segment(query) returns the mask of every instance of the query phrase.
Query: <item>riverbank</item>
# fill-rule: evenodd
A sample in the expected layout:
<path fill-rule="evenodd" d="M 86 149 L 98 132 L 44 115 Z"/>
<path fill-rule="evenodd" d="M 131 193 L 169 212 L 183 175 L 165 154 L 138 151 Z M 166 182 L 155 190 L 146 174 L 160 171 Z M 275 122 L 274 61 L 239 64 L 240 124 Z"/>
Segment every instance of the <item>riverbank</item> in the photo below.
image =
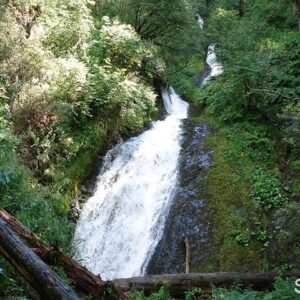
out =
<path fill-rule="evenodd" d="M 261 199 L 270 200 L 265 194 L 273 195 L 276 190 L 281 193 L 282 197 L 287 197 L 288 193 L 284 191 L 276 171 L 279 167 L 279 161 L 276 157 L 276 152 L 264 149 L 257 149 L 254 157 L 252 144 L 258 140 L 253 140 L 253 131 L 251 126 L 244 124 L 232 126 L 223 126 L 204 111 L 199 119 L 209 125 L 212 133 L 205 139 L 206 151 L 212 151 L 211 164 L 206 177 L 201 183 L 204 187 L 207 203 L 203 210 L 209 212 L 211 227 L 211 250 L 206 260 L 201 262 L 197 267 L 197 271 L 240 271 L 244 272 L 259 271 L 270 271 L 279 269 L 292 270 L 298 266 L 297 256 L 294 256 L 295 247 L 286 247 L 290 240 L 284 238 L 287 232 L 294 233 L 299 223 L 293 216 L 294 206 L 286 202 L 268 209 L 255 199 Z M 291 235 L 290 238 L 297 239 L 296 235 Z M 292 217 L 287 221 L 288 216 Z"/>
<path fill-rule="evenodd" d="M 179 161 L 179 178 L 176 190 L 166 222 L 163 236 L 156 249 L 147 268 L 147 274 L 162 274 L 185 273 L 186 251 L 184 243 L 186 237 L 189 244 L 191 257 L 190 268 L 191 272 L 196 271 L 196 267 L 201 261 L 206 259 L 208 250 L 210 243 L 209 224 L 206 222 L 208 218 L 206 214 L 203 210 L 207 203 L 204 193 L 204 187 L 202 183 L 210 166 L 211 152 L 205 148 L 205 138 L 211 133 L 206 123 L 198 121 L 190 117 L 184 121 L 182 126 L 183 136 L 181 143 L 181 151 Z"/>

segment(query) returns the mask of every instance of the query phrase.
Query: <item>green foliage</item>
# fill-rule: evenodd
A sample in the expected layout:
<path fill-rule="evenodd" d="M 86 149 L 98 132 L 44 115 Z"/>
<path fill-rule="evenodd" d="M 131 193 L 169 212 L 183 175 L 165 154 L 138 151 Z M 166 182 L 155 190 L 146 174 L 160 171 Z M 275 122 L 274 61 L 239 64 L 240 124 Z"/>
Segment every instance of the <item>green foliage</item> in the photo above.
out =
<path fill-rule="evenodd" d="M 115 65 L 120 67 L 120 68 L 124 67 L 130 69 L 139 68 L 141 64 L 142 45 L 140 37 L 135 31 L 133 27 L 129 25 L 121 24 L 120 22 L 116 21 L 111 22 L 108 17 L 103 17 L 104 24 L 101 28 L 100 33 L 100 40 L 99 42 L 103 48 L 104 55 L 106 59 L 111 61 L 113 60 Z"/>
<path fill-rule="evenodd" d="M 242 123 L 236 123 L 231 126 L 233 127 L 224 127 L 223 131 L 231 142 L 228 148 L 225 153 L 226 158 L 237 164 L 238 162 L 249 160 L 258 163 L 273 163 L 275 160 L 275 154 L 274 143 L 268 133 L 269 128 L 262 124 L 258 124 L 253 122 L 244 122 Z"/>
<path fill-rule="evenodd" d="M 164 70 L 164 63 L 160 58 L 158 52 L 158 48 L 154 46 L 151 42 L 147 42 L 141 39 L 132 26 L 120 23 L 119 21 L 112 21 L 107 17 L 103 17 L 102 21 L 103 23 L 99 32 L 99 40 L 94 41 L 94 46 L 93 51 L 96 53 L 101 53 L 100 57 L 108 64 L 112 64 L 116 67 L 135 72 L 138 71 L 151 78 L 161 76 Z M 101 62 L 99 59 L 97 63 Z"/>
<path fill-rule="evenodd" d="M 87 1 L 38 1 L 14 1 L 13 5 L 1 2 L 0 21 L 0 170 L 0 206 L 7 210 L 49 243 L 57 244 L 63 251 L 68 251 L 73 227 L 67 219 L 71 199 L 77 196 L 80 186 L 90 170 L 99 152 L 112 143 L 121 134 L 130 135 L 142 129 L 145 123 L 151 120 L 155 107 L 156 95 L 151 85 L 153 79 L 162 76 L 165 67 L 158 50 L 151 42 L 142 40 L 132 27 L 106 18 L 95 27 Z M 18 295 L 10 289 L 6 297 Z M 6 280 L 12 278 L 10 270 L 7 276 L 0 279 Z M 10 280 L 10 287 L 15 284 Z"/>
<path fill-rule="evenodd" d="M 250 290 L 242 290 L 237 288 L 237 289 L 228 290 L 224 289 L 218 289 L 214 290 L 213 295 L 211 299 L 214 300 L 228 299 L 233 300 L 255 300 L 257 296 L 257 292 Z"/>
<path fill-rule="evenodd" d="M 299 110 L 298 105 L 300 97 L 299 84 L 299 35 L 296 18 L 291 1 L 251 0 L 240 1 L 210 0 L 208 4 L 207 38 L 210 43 L 216 43 L 217 56 L 224 66 L 224 73 L 216 78 L 211 79 L 209 84 L 200 93 L 195 103 L 206 112 L 205 120 L 209 120 L 218 133 L 208 139 L 208 145 L 214 149 L 213 164 L 208 172 L 207 189 L 211 198 L 210 205 L 214 212 L 214 241 L 218 246 L 217 269 L 231 270 L 239 267 L 237 261 L 247 261 L 247 265 L 253 270 L 261 270 L 281 266 L 292 268 L 298 264 L 299 243 L 297 230 L 299 226 L 294 217 L 298 208 L 297 202 L 300 194 L 299 177 Z"/>
<path fill-rule="evenodd" d="M 239 155 L 239 149 L 235 146 L 240 144 L 243 139 L 243 135 L 238 135 L 233 138 L 227 136 L 230 127 L 224 128 L 216 127 L 216 123 L 206 117 L 203 121 L 209 122 L 210 126 L 214 125 L 214 129 L 211 134 L 207 137 L 206 142 L 207 148 L 213 150 L 212 159 L 212 163 L 207 173 L 207 177 L 204 181 L 200 181 L 201 186 L 205 186 L 205 191 L 208 199 L 207 212 L 213 212 L 212 223 L 212 236 L 214 249 L 208 259 L 204 261 L 196 268 L 200 271 L 212 272 L 216 270 L 227 271 L 254 271 L 263 270 L 264 259 L 262 242 L 257 240 L 258 239 L 251 233 L 257 230 L 255 223 L 258 215 L 261 221 L 264 225 L 265 218 L 262 214 L 260 209 L 254 202 L 249 200 L 249 175 L 256 166 L 249 158 L 249 154 L 246 149 Z M 235 153 L 233 157 L 228 154 Z M 237 149 L 236 153 L 231 149 Z M 221 133 L 223 129 L 225 132 Z"/>
<path fill-rule="evenodd" d="M 288 28 L 296 28 L 297 24 L 293 9 L 291 4 L 284 0 L 279 0 L 275 2 L 267 0 L 261 0 L 259 1 L 255 1 L 254 11 L 256 15 L 260 18 L 265 18 L 269 25 L 277 27 L 280 30 Z"/>
<path fill-rule="evenodd" d="M 291 278 L 286 280 L 279 277 L 274 282 L 273 290 L 264 292 L 260 292 L 249 289 L 244 289 L 238 286 L 226 289 L 222 288 L 213 288 L 212 295 L 209 299 L 214 300 L 272 300 L 280 300 L 284 299 L 288 300 L 292 300 L 296 299 L 295 286 L 295 279 Z M 148 297 L 144 296 L 142 292 L 135 291 L 130 293 L 134 300 L 170 300 L 172 299 L 168 291 L 167 286 L 162 286 L 158 293 L 154 293 Z M 201 295 L 201 288 L 196 288 L 192 290 L 185 293 L 185 300 L 193 299 L 197 299 L 197 297 Z"/>
<path fill-rule="evenodd" d="M 12 278 L 7 274 L 7 270 L 4 269 L 5 265 L 4 262 L 4 258 L 0 256 L 0 299 L 9 299 L 14 300 L 12 299 L 22 300 L 26 300 L 27 298 L 22 296 L 24 293 L 24 289 L 20 286 L 16 280 Z"/>
<path fill-rule="evenodd" d="M 272 124 L 281 122 L 279 118 L 286 106 L 295 106 L 295 102 L 299 99 L 298 83 L 299 77 L 297 73 L 299 61 L 298 44 L 298 33 L 291 29 L 284 28 L 285 31 L 279 31 L 268 24 L 260 1 L 247 2 L 247 14 L 241 18 L 232 6 L 217 2 L 216 7 L 211 13 L 211 18 L 208 29 L 211 41 L 217 42 L 217 52 L 225 67 L 224 75 L 211 82 L 204 93 L 204 100 L 213 114 L 219 114 L 221 120 L 228 122 L 235 122 L 243 120 L 250 120 L 267 121 Z M 290 16 L 292 13 L 292 5 L 284 1 L 280 1 L 280 5 L 284 6 Z M 269 6 L 279 7 L 277 3 L 271 1 L 267 1 Z M 281 14 L 282 19 L 288 17 Z"/>
<path fill-rule="evenodd" d="M 101 17 L 107 15 L 113 18 L 117 17 L 121 21 L 132 25 L 135 30 L 141 37 L 144 40 L 150 41 L 159 47 L 159 51 L 167 64 L 166 80 L 172 84 L 176 83 L 177 79 L 181 80 L 181 72 L 184 66 L 188 66 L 198 61 L 202 61 L 201 54 L 205 42 L 204 35 L 195 21 L 195 16 L 199 9 L 205 7 L 203 1 L 184 1 L 180 0 L 166 1 L 157 0 L 145 1 L 140 0 L 112 1 L 101 1 L 96 2 L 96 14 Z M 191 80 L 188 85 L 191 85 L 192 78 L 195 73 L 188 78 Z"/>
<path fill-rule="evenodd" d="M 42 5 L 41 14 L 33 21 L 29 38 L 24 35 L 23 25 L 14 19 L 16 8 L 8 5 L 0 22 L 0 26 L 7 28 L 3 37 L 3 46 L 1 58 L 1 95 L 6 110 L 10 113 L 9 118 L 20 143 L 14 147 L 40 181 L 44 184 L 56 186 L 56 181 L 62 171 L 68 169 L 68 162 L 72 159 L 80 158 L 84 149 L 85 137 L 74 132 L 81 131 L 96 121 L 113 134 L 111 140 L 120 133 L 131 134 L 141 129 L 146 121 L 150 120 L 154 110 L 156 96 L 149 83 L 154 77 L 162 75 L 164 64 L 158 55 L 157 49 L 150 42 L 142 41 L 131 26 L 104 19 L 98 30 L 93 31 L 92 19 L 86 1 L 41 1 L 26 3 L 20 2 L 18 10 L 20 20 L 25 15 L 30 13 L 30 5 Z M 106 143 L 102 137 L 98 150 Z M 6 180 L 5 173 L 1 173 L 2 182 Z M 88 144 L 94 141 L 90 134 Z M 67 185 L 63 190 L 68 191 Z"/>
<path fill-rule="evenodd" d="M 200 297 L 202 293 L 202 289 L 200 288 L 196 288 L 192 289 L 188 291 L 185 292 L 185 299 L 188 300 L 192 300 L 190 299 L 196 300 L 199 295 Z"/>
<path fill-rule="evenodd" d="M 154 293 L 149 296 L 145 296 L 143 292 L 137 291 L 132 291 L 131 293 L 131 297 L 135 300 L 170 300 L 174 299 L 170 296 L 168 285 L 163 285 L 158 292 Z M 197 297 L 201 295 L 203 289 L 199 288 L 195 288 L 185 292 L 185 297 L 184 299 L 188 300 L 197 299 Z"/>
<path fill-rule="evenodd" d="M 90 55 L 89 59 L 92 66 L 87 96 L 93 111 L 100 113 L 107 118 L 114 118 L 116 121 L 116 129 L 121 133 L 127 134 L 140 130 L 145 122 L 150 120 L 152 114 L 155 110 L 155 103 L 156 95 L 148 83 L 152 78 L 159 76 L 163 71 L 164 67 L 162 60 L 157 57 L 156 48 L 149 43 L 142 41 L 134 30 L 132 26 L 122 24 L 116 21 L 111 21 L 107 18 L 103 18 L 103 24 L 94 43 L 89 51 Z"/>
<path fill-rule="evenodd" d="M 168 286 L 166 285 L 165 285 L 161 287 L 160 290 L 156 293 L 151 294 L 149 297 L 145 296 L 143 292 L 135 291 L 131 292 L 131 297 L 135 300 L 172 300 L 172 298 L 168 290 Z"/>
<path fill-rule="evenodd" d="M 77 51 L 80 55 L 84 55 L 87 44 L 88 37 L 93 26 L 91 17 L 88 9 L 86 0 L 77 1 L 73 0 L 71 1 L 50 1 L 46 5 L 47 9 L 45 14 L 42 14 L 41 20 L 42 24 L 42 28 L 37 28 L 37 30 L 43 30 L 42 34 L 41 41 L 45 48 L 50 49 L 56 57 L 62 56 L 66 56 Z M 42 3 L 43 7 L 46 3 Z"/>
<path fill-rule="evenodd" d="M 294 288 L 295 288 L 295 279 L 285 280 L 281 278 L 277 278 L 274 284 L 274 290 L 269 292 L 258 292 L 251 290 L 244 290 L 238 287 L 233 289 L 215 289 L 213 292 L 212 300 L 219 300 L 223 299 L 238 300 L 280 300 L 284 299 L 289 300 L 293 300 L 297 298 Z"/>
<path fill-rule="evenodd" d="M 251 179 L 252 185 L 251 199 L 261 206 L 268 210 L 281 207 L 286 203 L 287 199 L 284 194 L 282 188 L 281 183 L 278 177 L 270 172 L 265 172 L 261 169 L 256 169 L 253 174 Z"/>

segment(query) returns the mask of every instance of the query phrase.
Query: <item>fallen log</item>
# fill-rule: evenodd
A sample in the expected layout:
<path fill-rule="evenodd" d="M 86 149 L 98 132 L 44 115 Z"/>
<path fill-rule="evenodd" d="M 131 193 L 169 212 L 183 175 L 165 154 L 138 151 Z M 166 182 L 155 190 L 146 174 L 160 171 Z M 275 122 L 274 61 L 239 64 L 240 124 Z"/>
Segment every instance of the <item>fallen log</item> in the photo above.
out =
<path fill-rule="evenodd" d="M 68 276 L 77 289 L 85 294 L 95 296 L 95 300 L 99 297 L 103 297 L 103 299 L 109 299 L 128 300 L 131 298 L 125 294 L 133 289 L 138 290 L 143 290 L 147 295 L 159 290 L 161 286 L 167 283 L 169 287 L 170 293 L 174 298 L 183 298 L 186 291 L 196 288 L 201 288 L 206 294 L 211 292 L 212 286 L 219 287 L 230 287 L 237 283 L 244 287 L 250 287 L 256 290 L 263 290 L 271 287 L 276 277 L 280 276 L 285 278 L 292 277 L 300 278 L 300 271 L 292 272 L 287 272 L 283 274 L 278 274 L 274 272 L 266 273 L 248 273 L 230 272 L 208 273 L 197 273 L 165 275 L 153 275 L 133 278 L 117 279 L 110 282 L 104 281 L 99 277 L 90 272 L 79 264 L 53 247 L 44 242 L 42 239 L 33 233 L 21 223 L 10 215 L 5 210 L 0 209 L 0 217 L 8 223 L 19 237 L 23 239 L 44 261 L 50 264 L 55 261 L 62 266 Z M 113 291 L 109 295 L 107 291 Z"/>
<path fill-rule="evenodd" d="M 212 287 L 230 287 L 233 285 L 238 284 L 244 287 L 248 287 L 257 290 L 264 290 L 272 287 L 276 277 L 279 275 L 284 278 L 289 278 L 291 277 L 300 278 L 300 271 L 293 272 L 287 272 L 282 274 L 278 274 L 274 272 L 264 273 L 250 273 L 228 272 L 206 273 L 197 273 L 165 275 L 150 275 L 148 276 L 114 280 L 114 283 L 124 291 L 129 291 L 133 289 L 138 290 L 143 290 L 145 294 L 149 294 L 159 290 L 161 286 L 166 284 L 168 285 L 171 296 L 177 298 L 182 298 L 185 292 L 197 288 L 201 288 L 206 293 L 211 291 Z"/>
<path fill-rule="evenodd" d="M 45 262 L 50 265 L 54 264 L 55 262 L 62 267 L 70 280 L 77 290 L 87 295 L 98 296 L 100 297 L 106 294 L 105 299 L 130 300 L 130 297 L 125 294 L 117 287 L 113 283 L 104 281 L 98 276 L 97 276 L 63 253 L 56 248 L 44 242 L 40 237 L 35 234 L 7 212 L 0 208 L 0 221 L 2 219 L 7 222 L 16 234 L 29 245 L 30 248 Z M 110 295 L 108 295 L 108 291 L 110 291 Z"/>
<path fill-rule="evenodd" d="M 60 299 L 71 300 L 78 300 L 80 299 L 70 287 L 66 284 L 29 248 L 23 242 L 3 219 L 0 219 L 0 252 L 18 271 L 25 279 L 38 293 L 42 299 L 49 300 L 56 300 Z"/>

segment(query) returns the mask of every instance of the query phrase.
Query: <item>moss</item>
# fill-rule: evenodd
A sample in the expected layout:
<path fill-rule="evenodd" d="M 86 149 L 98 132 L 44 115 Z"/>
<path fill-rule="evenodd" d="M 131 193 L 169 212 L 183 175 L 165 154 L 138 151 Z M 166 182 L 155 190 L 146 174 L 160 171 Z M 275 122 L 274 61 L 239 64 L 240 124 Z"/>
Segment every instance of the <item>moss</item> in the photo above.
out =
<path fill-rule="evenodd" d="M 208 260 L 199 265 L 199 270 L 213 271 L 262 271 L 265 265 L 264 256 L 265 247 L 262 241 L 259 241 L 256 236 L 258 229 L 256 222 L 259 219 L 264 225 L 267 221 L 265 215 L 255 204 L 249 197 L 249 175 L 255 166 L 255 163 L 243 160 L 234 162 L 226 155 L 228 151 L 233 145 L 234 141 L 230 139 L 223 133 L 219 130 L 214 130 L 206 139 L 206 148 L 213 150 L 212 160 L 212 164 L 208 171 L 207 178 L 199 183 L 205 187 L 207 196 L 209 200 L 206 209 L 211 212 L 212 232 L 212 244 L 213 249 Z M 202 120 L 210 123 L 211 126 L 216 125 L 203 114 Z"/>

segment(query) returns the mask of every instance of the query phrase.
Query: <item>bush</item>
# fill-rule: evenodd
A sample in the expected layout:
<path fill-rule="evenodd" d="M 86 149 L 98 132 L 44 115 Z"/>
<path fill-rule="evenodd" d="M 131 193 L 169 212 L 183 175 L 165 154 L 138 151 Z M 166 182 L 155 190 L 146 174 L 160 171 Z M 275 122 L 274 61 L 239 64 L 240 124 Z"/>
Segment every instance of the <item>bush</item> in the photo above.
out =
<path fill-rule="evenodd" d="M 37 28 L 34 34 L 42 31 L 41 41 L 44 47 L 51 50 L 56 57 L 65 57 L 71 54 L 78 54 L 84 57 L 87 44 L 93 26 L 89 11 L 87 7 L 87 0 L 55 1 L 49 1 L 45 14 L 42 14 L 40 27 Z"/>
<path fill-rule="evenodd" d="M 135 291 L 132 292 L 131 295 L 134 300 L 172 300 L 172 298 L 170 294 L 169 295 L 168 287 L 167 285 L 163 285 L 157 293 L 154 293 L 148 297 L 145 296 L 143 292 Z"/>
<path fill-rule="evenodd" d="M 285 280 L 281 278 L 277 278 L 274 284 L 274 290 L 269 292 L 258 292 L 251 290 L 246 289 L 244 290 L 238 287 L 231 289 L 215 289 L 213 292 L 212 300 L 259 300 L 292 300 L 297 299 L 297 295 L 295 292 L 295 279 L 291 279 Z"/>
<path fill-rule="evenodd" d="M 268 210 L 275 208 L 279 208 L 283 206 L 287 201 L 287 199 L 283 192 L 281 183 L 277 175 L 270 172 L 266 172 L 259 168 L 255 170 L 253 174 L 251 179 L 252 183 L 251 199 L 255 201 L 259 205 L 263 207 Z"/>

